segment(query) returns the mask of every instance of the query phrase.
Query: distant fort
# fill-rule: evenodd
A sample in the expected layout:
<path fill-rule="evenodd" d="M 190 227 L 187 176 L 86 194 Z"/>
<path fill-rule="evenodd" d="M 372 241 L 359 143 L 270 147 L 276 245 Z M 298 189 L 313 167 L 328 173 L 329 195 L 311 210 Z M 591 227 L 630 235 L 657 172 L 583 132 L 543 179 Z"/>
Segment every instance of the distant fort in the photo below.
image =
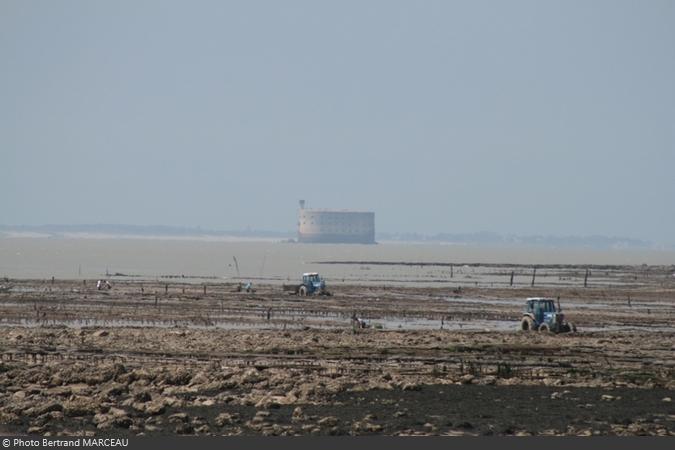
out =
<path fill-rule="evenodd" d="M 298 228 L 298 242 L 303 243 L 346 243 L 375 244 L 374 212 L 367 212 L 344 210 L 316 209 L 305 209 L 305 200 L 300 200 Z"/>

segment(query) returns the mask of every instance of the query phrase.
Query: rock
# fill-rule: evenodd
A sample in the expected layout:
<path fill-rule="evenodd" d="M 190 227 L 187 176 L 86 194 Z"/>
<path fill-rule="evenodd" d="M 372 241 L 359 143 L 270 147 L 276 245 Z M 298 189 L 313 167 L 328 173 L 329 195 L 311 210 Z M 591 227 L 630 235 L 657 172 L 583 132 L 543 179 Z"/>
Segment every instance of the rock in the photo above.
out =
<path fill-rule="evenodd" d="M 170 415 L 168 418 L 169 423 L 185 423 L 187 422 L 189 417 L 186 413 L 177 413 Z"/>
<path fill-rule="evenodd" d="M 138 402 L 144 403 L 145 402 L 151 401 L 152 397 L 148 391 L 140 391 L 134 394 L 134 400 Z"/>
<path fill-rule="evenodd" d="M 78 397 L 73 396 L 70 400 L 64 403 L 63 408 L 63 412 L 65 416 L 70 417 L 79 417 L 91 415 L 94 415 L 96 411 L 96 405 L 92 402 L 90 398 L 78 396 Z"/>
<path fill-rule="evenodd" d="M 266 418 L 270 415 L 269 411 L 257 411 L 253 418 L 247 423 L 251 424 L 248 426 L 255 426 L 265 422 Z"/>
<path fill-rule="evenodd" d="M 127 416 L 123 416 L 125 417 L 117 417 L 113 419 L 113 422 L 115 426 L 122 428 L 130 428 L 133 422 L 131 418 Z"/>
<path fill-rule="evenodd" d="M 235 414 L 225 413 L 220 413 L 215 419 L 215 424 L 220 427 L 227 425 L 229 425 L 240 422 L 239 414 L 233 413 Z"/>
<path fill-rule="evenodd" d="M 105 397 L 116 397 L 121 395 L 127 391 L 127 386 L 120 383 L 113 382 L 103 388 L 102 392 Z"/>
<path fill-rule="evenodd" d="M 255 420 L 255 418 L 251 420 L 246 422 L 245 422 L 244 426 L 254 431 L 259 432 L 266 426 L 270 425 L 263 422 L 265 421 L 259 420 Z"/>
<path fill-rule="evenodd" d="M 271 396 L 265 396 L 257 402 L 254 406 L 258 409 L 275 409 L 280 407 L 280 403 L 277 401 L 278 399 Z"/>
<path fill-rule="evenodd" d="M 121 405 L 124 406 L 130 406 L 135 410 L 141 413 L 145 412 L 146 405 L 145 403 L 135 402 L 133 398 L 129 398 L 124 401 L 123 401 Z"/>
<path fill-rule="evenodd" d="M 257 411 L 254 417 L 268 417 L 270 416 L 270 412 L 268 411 Z"/>
<path fill-rule="evenodd" d="M 129 384 L 135 381 L 140 380 L 152 381 L 156 379 L 156 375 L 150 373 L 147 369 L 143 368 L 138 368 L 140 369 L 135 369 L 130 372 L 120 373 L 116 378 L 117 381 L 124 384 Z"/>
<path fill-rule="evenodd" d="M 92 390 L 91 386 L 85 383 L 76 383 L 64 387 L 61 389 L 68 389 L 72 395 L 86 396 L 88 397 Z"/>
<path fill-rule="evenodd" d="M 54 401 L 45 404 L 41 406 L 36 406 L 24 411 L 23 414 L 30 417 L 35 417 L 40 416 L 46 413 L 54 411 L 62 411 L 65 409 L 61 403 Z"/>
<path fill-rule="evenodd" d="M 69 380 L 71 384 L 72 383 L 82 381 L 90 386 L 99 386 L 106 382 L 110 381 L 115 375 L 111 368 L 101 368 L 95 371 L 93 370 L 88 371 Z"/>
<path fill-rule="evenodd" d="M 481 384 L 488 385 L 495 385 L 497 380 L 495 376 L 489 375 L 490 376 L 485 376 L 485 377 L 481 379 Z"/>
<path fill-rule="evenodd" d="M 672 401 L 671 397 L 665 397 L 661 400 L 664 402 L 668 402 L 668 403 L 672 402 Z"/>
<path fill-rule="evenodd" d="M 103 413 L 99 413 L 95 414 L 92 420 L 94 424 L 100 424 L 108 421 L 112 422 L 112 417 L 107 414 Z"/>
<path fill-rule="evenodd" d="M 54 387 L 51 387 L 44 392 L 50 397 L 69 397 L 74 394 L 78 394 L 71 389 L 70 386 L 58 386 Z"/>
<path fill-rule="evenodd" d="M 93 333 L 93 336 L 98 337 L 104 337 L 109 335 L 109 332 L 105 330 L 100 330 Z"/>
<path fill-rule="evenodd" d="M 149 415 L 160 415 L 164 413 L 166 409 L 166 408 L 163 402 L 159 401 L 155 401 L 148 404 L 146 404 L 144 412 Z"/>
<path fill-rule="evenodd" d="M 26 396 L 26 392 L 22 391 L 18 391 L 13 394 L 12 395 L 12 400 L 15 401 L 19 401 L 24 400 Z"/>
<path fill-rule="evenodd" d="M 61 421 L 64 419 L 64 415 L 62 411 L 52 411 L 48 413 L 50 420 L 51 421 Z"/>
<path fill-rule="evenodd" d="M 210 433 L 210 429 L 208 425 L 205 424 L 195 428 L 194 431 L 197 434 L 206 434 Z"/>
<path fill-rule="evenodd" d="M 243 384 L 254 384 L 264 379 L 263 378 L 257 369 L 247 369 L 241 377 L 239 381 Z"/>
<path fill-rule="evenodd" d="M 291 420 L 294 422 L 303 421 L 307 420 L 307 417 L 304 413 L 303 409 L 302 408 L 298 406 L 293 411 Z"/>
<path fill-rule="evenodd" d="M 185 401 L 174 396 L 164 396 L 164 404 L 168 407 L 182 408 L 185 404 Z"/>
<path fill-rule="evenodd" d="M 318 425 L 324 427 L 332 427 L 338 424 L 338 420 L 336 417 L 332 416 L 328 416 L 321 419 L 317 422 Z"/>
<path fill-rule="evenodd" d="M 403 383 L 402 390 L 405 391 L 417 391 L 421 390 L 421 385 L 420 385 L 416 383 L 405 383 L 404 385 Z"/>
<path fill-rule="evenodd" d="M 262 427 L 261 434 L 264 436 L 278 436 L 283 434 L 287 430 L 284 428 L 277 424 L 272 424 L 271 426 L 267 426 L 263 428 Z"/>
<path fill-rule="evenodd" d="M 292 392 L 288 392 L 285 396 L 281 396 L 277 397 L 277 400 L 279 404 L 284 405 L 290 405 L 298 402 L 298 397 Z"/>
<path fill-rule="evenodd" d="M 370 420 L 377 418 L 371 414 L 367 415 L 362 421 L 357 421 L 352 424 L 352 431 L 357 432 L 368 432 L 373 433 L 382 431 L 383 427 L 377 424 L 373 424 Z"/>
<path fill-rule="evenodd" d="M 163 378 L 162 378 L 165 384 L 178 386 L 187 385 L 191 380 L 191 374 L 183 369 L 172 369 L 164 374 Z"/>
<path fill-rule="evenodd" d="M 208 424 L 208 421 L 203 417 L 197 416 L 192 419 L 191 422 L 193 425 L 193 426 L 197 427 L 203 425 Z"/>
<path fill-rule="evenodd" d="M 51 419 L 50 413 L 46 413 L 38 417 L 30 422 L 32 425 L 37 426 L 41 426 L 45 425 L 49 423 Z"/>
<path fill-rule="evenodd" d="M 114 423 L 114 419 L 106 414 L 96 414 L 94 417 L 94 423 L 96 424 L 96 428 L 100 430 L 108 430 L 113 427 Z"/>
<path fill-rule="evenodd" d="M 5 412 L 0 411 L 0 423 L 5 424 L 21 424 L 22 420 L 18 415 L 13 413 Z"/>
<path fill-rule="evenodd" d="M 191 378 L 190 385 L 203 385 L 208 383 L 209 379 L 207 375 L 203 372 L 200 372 L 195 375 Z"/>
<path fill-rule="evenodd" d="M 50 387 L 61 386 L 64 382 L 64 381 L 61 375 L 57 373 L 58 374 L 55 374 L 50 378 L 49 383 Z"/>
<path fill-rule="evenodd" d="M 471 384 L 473 383 L 475 378 L 474 375 L 469 374 L 465 374 L 460 378 L 460 382 L 463 384 Z"/>
<path fill-rule="evenodd" d="M 192 425 L 188 423 L 180 423 L 176 426 L 175 430 L 175 434 L 191 434 L 195 431 Z"/>

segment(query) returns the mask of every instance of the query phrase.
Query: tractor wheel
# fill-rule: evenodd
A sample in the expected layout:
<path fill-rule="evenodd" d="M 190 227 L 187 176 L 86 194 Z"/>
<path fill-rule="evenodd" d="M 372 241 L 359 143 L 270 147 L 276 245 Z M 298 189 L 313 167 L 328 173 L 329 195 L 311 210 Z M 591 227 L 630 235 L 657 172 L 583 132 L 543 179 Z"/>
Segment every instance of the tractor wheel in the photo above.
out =
<path fill-rule="evenodd" d="M 572 332 L 576 333 L 577 331 L 577 330 L 576 326 L 572 323 L 571 323 L 567 326 L 569 326 Z"/>
<path fill-rule="evenodd" d="M 572 330 L 570 324 L 564 324 L 562 327 L 562 332 L 564 333 L 568 333 Z"/>
<path fill-rule="evenodd" d="M 525 318 L 524 316 L 521 322 L 521 330 L 524 331 L 534 331 L 535 327 L 534 326 L 534 322 L 531 318 L 526 316 Z"/>
<path fill-rule="evenodd" d="M 306 296 L 307 296 L 307 287 L 303 285 L 302 287 L 301 285 L 298 291 L 298 295 L 303 297 Z"/>
<path fill-rule="evenodd" d="M 541 332 L 550 332 L 550 327 L 545 323 L 541 323 L 538 329 Z"/>

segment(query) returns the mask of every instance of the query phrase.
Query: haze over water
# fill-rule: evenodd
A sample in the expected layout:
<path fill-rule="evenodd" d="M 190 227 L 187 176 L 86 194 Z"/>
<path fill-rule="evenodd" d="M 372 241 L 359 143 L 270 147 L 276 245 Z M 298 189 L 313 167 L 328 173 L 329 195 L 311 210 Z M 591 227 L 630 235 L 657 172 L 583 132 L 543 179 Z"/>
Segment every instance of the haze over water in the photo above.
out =
<path fill-rule="evenodd" d="M 53 276 L 62 279 L 101 278 L 108 272 L 151 278 L 164 276 L 213 277 L 220 279 L 261 279 L 274 282 L 298 279 L 303 272 L 317 271 L 327 278 L 335 280 L 357 281 L 366 275 L 370 279 L 392 276 L 392 270 L 402 277 L 415 274 L 415 267 L 374 266 L 315 264 L 322 261 L 367 261 L 452 263 L 459 265 L 473 263 L 560 264 L 670 265 L 675 263 L 675 252 L 650 250 L 607 250 L 489 247 L 429 244 L 384 243 L 373 245 L 294 244 L 268 241 L 244 241 L 156 239 L 63 239 L 41 238 L 2 238 L 0 242 L 0 277 L 23 278 L 49 278 Z M 234 259 L 238 262 L 239 274 Z M 443 276 L 440 270 L 436 276 Z"/>

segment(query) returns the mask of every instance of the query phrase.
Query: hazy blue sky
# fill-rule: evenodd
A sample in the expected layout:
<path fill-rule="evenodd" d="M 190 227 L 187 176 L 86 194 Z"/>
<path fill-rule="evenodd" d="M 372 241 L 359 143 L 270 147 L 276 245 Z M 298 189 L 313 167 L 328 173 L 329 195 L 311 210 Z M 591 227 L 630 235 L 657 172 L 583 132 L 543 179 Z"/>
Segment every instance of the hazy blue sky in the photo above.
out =
<path fill-rule="evenodd" d="M 295 229 L 297 200 L 304 197 L 310 206 L 374 210 L 380 231 L 453 232 L 489 231 L 524 234 L 619 235 L 675 244 L 675 1 L 391 1 L 47 1 L 0 1 L 0 224 L 97 223 L 162 224 L 228 229 Z"/>

